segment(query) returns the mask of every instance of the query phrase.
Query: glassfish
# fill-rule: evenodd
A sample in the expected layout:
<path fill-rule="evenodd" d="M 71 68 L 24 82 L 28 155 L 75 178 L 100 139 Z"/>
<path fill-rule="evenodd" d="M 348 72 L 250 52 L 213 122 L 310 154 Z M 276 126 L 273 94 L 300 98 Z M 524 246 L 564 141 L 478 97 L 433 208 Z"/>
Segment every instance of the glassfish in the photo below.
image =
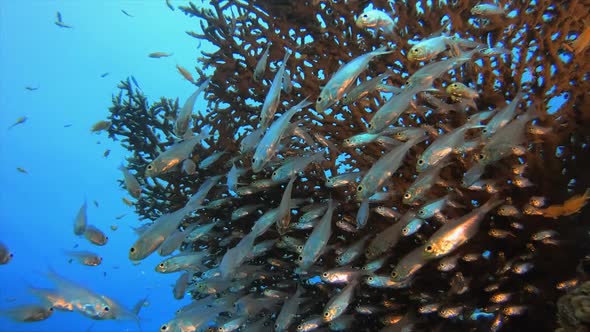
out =
<path fill-rule="evenodd" d="M 372 78 L 366 81 L 351 89 L 342 99 L 342 104 L 347 105 L 354 102 L 372 92 L 378 90 L 380 83 L 394 73 L 391 71 L 386 71 L 386 72 Z"/>
<path fill-rule="evenodd" d="M 94 226 L 90 225 L 88 225 L 85 230 L 84 232 L 84 236 L 87 240 L 96 245 L 102 246 L 106 244 L 108 240 L 108 237 L 99 229 Z"/>
<path fill-rule="evenodd" d="M 264 135 L 256 147 L 254 155 L 252 159 L 252 170 L 256 173 L 261 171 L 264 167 L 275 155 L 278 150 L 280 141 L 290 124 L 290 121 L 293 116 L 303 108 L 309 106 L 311 103 L 306 98 L 289 109 L 276 120 L 272 124 L 264 134 Z"/>
<path fill-rule="evenodd" d="M 274 327 L 276 332 L 286 331 L 292 323 L 294 318 L 296 317 L 297 311 L 299 306 L 302 301 L 301 296 L 303 294 L 304 288 L 300 285 L 298 285 L 296 292 L 285 301 L 275 321 Z"/>
<path fill-rule="evenodd" d="M 304 270 L 309 269 L 322 254 L 327 244 L 332 232 L 332 217 L 336 206 L 331 199 L 328 202 L 328 207 L 326 212 L 318 224 L 313 230 L 311 234 L 308 238 L 298 259 L 299 266 Z"/>
<path fill-rule="evenodd" d="M 394 282 L 409 282 L 414 275 L 428 262 L 429 258 L 424 255 L 424 247 L 418 247 L 413 250 L 408 254 L 401 259 L 395 267 L 391 273 L 391 277 Z"/>
<path fill-rule="evenodd" d="M 365 28 L 377 29 L 381 30 L 390 35 L 394 33 L 395 23 L 389 14 L 380 10 L 374 9 L 365 9 L 365 11 L 359 15 L 355 22 L 356 26 L 360 28 Z"/>
<path fill-rule="evenodd" d="M 266 70 L 271 43 L 269 42 L 268 42 L 266 47 L 261 56 L 255 68 L 253 76 L 254 80 L 259 81 L 261 80 Z"/>
<path fill-rule="evenodd" d="M 79 285 L 60 276 L 52 270 L 47 275 L 50 280 L 56 285 L 56 290 L 54 294 L 59 294 L 60 300 L 69 304 L 74 311 L 77 311 L 89 318 L 98 320 L 107 318 L 111 309 L 110 305 L 99 295 L 83 286 Z"/>
<path fill-rule="evenodd" d="M 209 77 L 204 82 L 199 85 L 197 89 L 185 102 L 180 111 L 177 115 L 176 120 L 174 124 L 174 132 L 177 137 L 184 137 L 189 127 L 190 122 L 196 100 L 201 93 L 207 88 L 211 80 Z"/>
<path fill-rule="evenodd" d="M 161 52 L 154 52 L 147 55 L 152 58 L 158 58 L 169 57 L 173 55 L 173 53 Z"/>
<path fill-rule="evenodd" d="M 123 173 L 124 177 L 124 181 L 125 187 L 131 196 L 137 199 L 138 198 L 140 197 L 142 189 L 138 181 L 134 175 L 130 173 L 128 169 L 122 164 L 118 167 Z"/>
<path fill-rule="evenodd" d="M 285 74 L 285 70 L 287 62 L 292 53 L 291 49 L 287 51 L 279 68 L 276 73 L 271 86 L 264 101 L 261 112 L 260 119 L 260 128 L 267 128 L 270 122 L 273 118 L 275 114 L 276 110 L 280 103 L 280 97 L 283 78 Z"/>
<path fill-rule="evenodd" d="M 201 252 L 182 253 L 178 255 L 167 258 L 156 266 L 155 271 L 162 273 L 171 273 L 183 270 L 189 271 L 194 270 L 201 270 L 205 268 L 201 263 L 209 254 L 206 250 Z"/>
<path fill-rule="evenodd" d="M 178 226 L 186 214 L 187 212 L 183 207 L 175 212 L 164 214 L 155 220 L 153 225 L 143 232 L 129 250 L 129 259 L 135 261 L 144 259 L 156 250 L 164 241 Z"/>
<path fill-rule="evenodd" d="M 487 213 L 502 203 L 502 200 L 493 197 L 482 206 L 461 217 L 448 221 L 435 232 L 423 246 L 423 254 L 425 258 L 439 258 L 447 255 L 471 239 L 477 232 L 482 221 Z"/>
<path fill-rule="evenodd" d="M 22 306 L 10 308 L 6 310 L 2 310 L 0 313 L 6 316 L 15 321 L 20 322 L 36 322 L 44 320 L 49 318 L 53 313 L 53 308 L 51 307 L 36 305 L 24 305 Z"/>
<path fill-rule="evenodd" d="M 385 183 L 398 169 L 401 165 L 405 156 L 409 150 L 412 147 L 426 138 L 424 137 L 407 141 L 402 145 L 393 149 L 379 159 L 366 173 L 357 187 L 357 200 L 364 200 L 369 198 L 383 187 Z"/>
<path fill-rule="evenodd" d="M 374 57 L 393 52 L 386 49 L 388 48 L 384 46 L 374 51 L 362 55 L 343 65 L 330 79 L 322 89 L 316 103 L 316 111 L 321 113 L 328 108 L 340 100 L 343 96 L 350 88 L 357 78 L 367 67 L 369 63 Z"/>
<path fill-rule="evenodd" d="M 201 134 L 182 141 L 173 145 L 156 157 L 157 158 L 147 165 L 145 172 L 145 177 L 154 177 L 169 171 L 176 166 L 189 157 L 195 147 L 201 140 Z"/>
<path fill-rule="evenodd" d="M 102 261 L 102 257 L 92 252 L 88 251 L 73 251 L 67 250 L 63 252 L 67 255 L 71 257 L 76 260 L 81 264 L 89 266 L 96 266 L 100 265 Z"/>
<path fill-rule="evenodd" d="M 179 72 L 185 79 L 194 84 L 195 82 L 193 77 L 191 73 L 183 67 L 177 64 L 176 67 Z"/>
<path fill-rule="evenodd" d="M 74 234 L 79 236 L 84 234 L 85 231 L 87 226 L 87 204 L 86 199 L 80 208 L 75 218 L 74 225 Z"/>
<path fill-rule="evenodd" d="M 358 280 L 354 280 L 345 287 L 338 293 L 331 298 L 328 302 L 324 308 L 323 317 L 324 322 L 330 322 L 342 315 L 346 310 L 350 304 L 354 295 L 354 290 L 358 284 Z"/>

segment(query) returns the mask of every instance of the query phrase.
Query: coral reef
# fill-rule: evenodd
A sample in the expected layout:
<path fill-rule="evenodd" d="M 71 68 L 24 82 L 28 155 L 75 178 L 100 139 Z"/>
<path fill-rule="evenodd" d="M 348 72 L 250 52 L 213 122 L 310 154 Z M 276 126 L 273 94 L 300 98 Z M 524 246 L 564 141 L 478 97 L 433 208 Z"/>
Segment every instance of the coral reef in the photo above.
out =
<path fill-rule="evenodd" d="M 153 178 L 140 179 L 144 191 L 135 204 L 137 214 L 148 220 L 180 209 L 208 178 L 229 173 L 233 165 L 249 170 L 239 177 L 242 184 L 271 177 L 270 167 L 259 173 L 250 172 L 252 153 L 240 153 L 240 142 L 258 126 L 260 110 L 275 73 L 268 69 L 260 81 L 253 78 L 255 66 L 270 41 L 270 66 L 277 68 L 288 49 L 294 53 L 286 64 L 286 73 L 293 83 L 293 89 L 280 95 L 279 115 L 308 96 L 313 101 L 333 73 L 350 60 L 386 44 L 393 52 L 375 58 L 359 77 L 361 82 L 390 70 L 387 84 L 400 88 L 424 64 L 407 60 L 408 50 L 417 42 L 441 30 L 446 23 L 452 34 L 506 50 L 510 53 L 478 58 L 435 79 L 433 87 L 443 89 L 453 80 L 472 85 L 479 93 L 476 110 L 466 111 L 450 98 L 425 91 L 417 94 L 412 106 L 395 123 L 400 127 L 458 128 L 475 112 L 502 108 L 521 91 L 526 91 L 519 114 L 531 109 L 543 110 L 532 123 L 540 128 L 551 128 L 545 135 L 528 132 L 524 155 L 505 158 L 486 168 L 482 178 L 492 182 L 497 196 L 521 210 L 533 196 L 544 197 L 553 204 L 565 202 L 574 194 L 583 192 L 590 185 L 589 120 L 590 65 L 585 52 L 575 56 L 568 46 L 584 30 L 590 7 L 582 1 L 513 1 L 505 6 L 515 15 L 480 17 L 470 14 L 474 1 L 433 1 L 430 7 L 424 1 L 304 1 L 234 1 L 213 2 L 206 8 L 192 3 L 179 9 L 200 21 L 201 32 L 188 31 L 189 36 L 210 42 L 217 51 L 204 54 L 195 65 L 201 82 L 207 78 L 205 71 L 212 69 L 211 82 L 205 92 L 209 112 L 192 114 L 192 127 L 196 133 L 209 126 L 214 134 L 196 146 L 190 158 L 197 164 L 215 152 L 225 151 L 213 168 L 199 169 L 190 176 L 176 169 Z M 558 286 L 576 276 L 576 263 L 588 253 L 588 210 L 555 220 L 523 213 L 521 218 L 489 213 L 475 237 L 452 253 L 460 258 L 454 271 L 442 272 L 437 269 L 438 260 L 426 262 L 409 285 L 382 290 L 360 282 L 348 310 L 355 313 L 355 330 L 373 330 L 391 324 L 411 324 L 431 330 L 452 331 L 481 329 L 524 330 L 548 330 L 556 328 L 556 309 L 581 301 L 577 291 L 554 305 L 567 288 Z M 330 198 L 339 203 L 333 219 L 354 222 L 360 206 L 355 198 L 355 185 L 329 189 L 325 184 L 326 174 L 337 175 L 342 169 L 367 171 L 389 148 L 373 142 L 357 148 L 343 146 L 345 139 L 364 132 L 375 111 L 391 97 L 375 91 L 348 106 L 334 105 L 331 112 L 319 112 L 306 108 L 293 117 L 293 121 L 317 141 L 312 145 L 303 140 L 284 140 L 278 163 L 325 148 L 326 160 L 310 165 L 294 184 L 291 197 L 307 201 L 291 211 L 299 219 L 308 204 L 323 202 Z M 174 135 L 173 124 L 180 109 L 178 101 L 163 98 L 152 105 L 128 80 L 123 82 L 111 108 L 109 135 L 132 153 L 127 167 L 142 176 L 148 163 L 181 138 Z M 249 232 L 260 214 L 233 221 L 230 214 L 239 207 L 260 203 L 260 213 L 279 206 L 285 187 L 278 183 L 250 195 L 232 196 L 222 181 L 207 194 L 208 203 L 224 198 L 229 207 L 202 209 L 186 215 L 179 229 L 214 222 L 214 234 L 181 245 L 184 252 L 207 250 L 211 256 L 194 275 L 195 286 L 189 288 L 196 300 L 210 295 L 195 285 L 207 280 L 203 272 L 215 268 L 227 251 Z M 333 253 L 323 255 L 308 276 L 296 272 L 297 249 L 277 245 L 286 238 L 271 228 L 258 239 L 278 241 L 276 246 L 247 262 L 265 276 L 255 278 L 234 293 L 242 297 L 248 294 L 261 297 L 266 289 L 278 289 L 292 295 L 299 284 L 304 285 L 304 297 L 314 299 L 303 304 L 298 323 L 321 312 L 340 286 L 307 280 L 337 266 Z M 446 185 L 433 186 L 427 197 L 433 198 L 452 193 L 463 206 L 444 209 L 447 220 L 461 216 L 491 197 L 489 192 L 462 187 L 463 174 L 477 163 L 476 157 L 480 147 L 451 158 L 453 166 L 443 168 L 440 175 Z M 416 159 L 429 145 L 424 143 L 414 146 L 387 186 L 388 199 L 370 205 L 392 207 L 402 214 L 417 208 L 402 203 L 402 196 L 416 178 Z M 328 242 L 337 253 L 366 236 L 371 239 L 389 227 L 392 221 L 372 211 L 366 227 L 360 229 L 335 227 Z M 413 236 L 403 238 L 385 254 L 386 262 L 377 275 L 389 275 L 393 267 L 410 252 L 424 243 L 440 226 L 435 222 L 428 222 Z M 371 2 L 375 8 L 393 12 L 397 20 L 394 35 L 360 29 L 353 22 Z M 534 184 L 524 188 L 514 184 L 513 166 L 527 164 L 522 174 Z M 534 241 L 533 236 L 549 229 L 559 234 L 557 241 Z M 283 301 L 262 311 L 272 324 Z M 292 230 L 286 235 L 304 242 L 310 233 L 306 230 Z M 505 301 L 491 301 L 491 297 L 499 292 L 510 294 Z M 420 313 L 427 304 L 438 308 L 438 313 Z M 561 316 L 560 321 L 582 320 L 575 310 L 574 316 Z M 351 265 L 358 268 L 369 262 L 364 256 Z M 220 324 L 228 316 L 214 314 L 210 319 Z M 544 112 L 558 102 L 561 96 L 564 104 L 551 112 Z M 244 324 L 252 324 L 261 315 L 252 315 Z M 233 292 L 215 292 L 216 299 Z M 478 137 L 476 132 L 468 132 L 468 139 Z M 444 131 L 433 128 L 438 136 Z"/>

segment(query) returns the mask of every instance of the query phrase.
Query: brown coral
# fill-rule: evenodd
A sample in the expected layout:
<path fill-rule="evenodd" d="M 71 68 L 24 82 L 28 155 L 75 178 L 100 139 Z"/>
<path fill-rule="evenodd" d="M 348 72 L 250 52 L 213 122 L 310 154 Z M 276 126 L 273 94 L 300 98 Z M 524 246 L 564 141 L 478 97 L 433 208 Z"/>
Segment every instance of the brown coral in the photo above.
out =
<path fill-rule="evenodd" d="M 287 71 L 295 85 L 292 92 L 282 94 L 279 112 L 308 96 L 316 98 L 321 87 L 342 64 L 383 44 L 390 44 L 395 52 L 378 58 L 360 78 L 373 77 L 391 68 L 396 74 L 387 83 L 400 87 L 421 65 L 405 60 L 411 40 L 420 40 L 439 30 L 443 22 L 451 21 L 450 30 L 460 36 L 510 49 L 512 54 L 482 59 L 435 81 L 436 88 L 454 80 L 473 84 L 481 93 L 477 105 L 480 110 L 499 108 L 524 88 L 528 93 L 524 108 L 540 106 L 545 109 L 554 97 L 567 96 L 563 105 L 554 115 L 544 114 L 536 123 L 553 129 L 552 134 L 539 139 L 530 137 L 524 159 L 528 166 L 526 175 L 536 187 L 522 189 L 506 184 L 512 177 L 510 167 L 519 159 L 510 156 L 485 170 L 484 178 L 497 180 L 502 195 L 511 198 L 513 205 L 523 206 L 531 195 L 541 195 L 556 203 L 568 199 L 571 189 L 581 193 L 590 183 L 590 173 L 584 171 L 590 163 L 589 145 L 589 117 L 590 65 L 583 55 L 574 55 L 563 46 L 583 30 L 583 19 L 590 14 L 590 9 L 584 2 L 516 1 L 508 3 L 509 11 L 518 12 L 505 20 L 473 18 L 469 11 L 473 1 L 436 1 L 432 8 L 422 2 L 398 1 L 394 3 L 398 35 L 390 38 L 360 30 L 352 22 L 369 2 L 365 1 L 278 1 L 236 1 L 213 2 L 210 10 L 191 4 L 180 9 L 186 14 L 200 19 L 201 32 L 188 32 L 192 37 L 210 42 L 217 50 L 203 55 L 198 64 L 199 82 L 205 78 L 204 70 L 215 68 L 206 96 L 211 112 L 204 116 L 194 114 L 194 128 L 212 126 L 215 135 L 206 141 L 208 148 L 198 145 L 191 158 L 196 162 L 217 151 L 227 150 L 215 170 L 202 170 L 191 176 L 180 176 L 178 172 L 165 173 L 158 179 L 144 181 L 144 192 L 136 207 L 141 217 L 153 219 L 159 214 L 179 209 L 207 178 L 228 172 L 233 163 L 248 168 L 250 157 L 239 155 L 239 143 L 245 133 L 256 129 L 260 106 L 267 93 L 273 73 L 268 70 L 261 82 L 253 79 L 253 68 L 270 40 L 270 62 L 280 62 L 287 48 L 296 53 L 287 63 Z M 471 290 L 457 294 L 448 291 L 451 276 L 438 272 L 431 264 L 422 269 L 411 287 L 399 290 L 376 290 L 363 285 L 355 301 L 355 306 L 373 305 L 385 311 L 383 303 L 395 297 L 397 313 L 413 312 L 422 303 L 442 303 L 447 307 L 463 305 L 463 320 L 446 319 L 435 315 L 424 315 L 412 318 L 432 330 L 467 330 L 491 325 L 489 320 L 469 320 L 469 313 L 479 308 L 501 318 L 501 309 L 488 303 L 489 294 L 483 289 L 493 284 L 516 293 L 512 304 L 529 306 L 528 316 L 505 318 L 505 325 L 515 330 L 524 328 L 542 330 L 555 326 L 553 305 L 560 293 L 554 286 L 574 274 L 576 261 L 587 252 L 585 212 L 581 216 L 549 222 L 540 217 L 525 216 L 514 238 L 497 239 L 487 236 L 487 229 L 493 227 L 509 228 L 513 219 L 496 216 L 484 225 L 483 230 L 457 253 L 461 255 L 490 251 L 490 258 L 458 264 Z M 341 202 L 338 219 L 353 218 L 359 208 L 350 197 L 354 190 L 329 190 L 323 185 L 325 168 L 336 174 L 335 161 L 342 152 L 346 153 L 343 165 L 366 170 L 386 151 L 382 146 L 371 144 L 360 150 L 341 147 L 344 139 L 365 131 L 366 123 L 384 99 L 379 93 L 346 107 L 335 106 L 329 115 L 304 110 L 296 117 L 310 133 L 320 133 L 335 145 L 327 161 L 306 171 L 306 181 L 296 183 L 292 196 L 319 202 L 331 197 Z M 178 103 L 164 98 L 152 105 L 126 81 L 121 83 L 122 94 L 112 99 L 110 137 L 122 137 L 122 143 L 132 154 L 129 167 L 142 174 L 145 167 L 161 150 L 173 144 L 172 121 L 179 110 Z M 235 244 L 233 236 L 248 233 L 255 219 L 232 223 L 230 219 L 231 209 L 206 210 L 186 219 L 184 223 L 218 220 L 223 241 L 200 240 L 193 244 L 184 244 L 187 249 L 205 247 L 220 257 Z M 461 112 L 439 114 L 406 112 L 399 122 L 405 126 L 443 123 L 454 129 L 465 122 L 465 114 Z M 390 225 L 390 221 L 372 215 L 368 227 L 354 234 L 337 229 L 330 242 L 345 247 L 363 236 L 377 234 Z M 463 172 L 475 162 L 469 154 L 441 172 L 448 186 L 433 188 L 433 196 L 440 197 L 450 188 L 460 188 Z M 394 178 L 393 193 L 403 193 L 414 180 L 416 156 L 425 147 L 419 146 L 413 150 Z M 268 209 L 278 206 L 283 190 L 276 186 L 257 194 L 232 200 L 233 207 L 261 203 Z M 393 265 L 436 230 L 434 225 L 426 225 L 419 238 L 402 239 L 386 262 Z M 528 243 L 531 235 L 546 227 L 556 228 L 565 240 L 554 247 Z M 279 268 L 281 275 L 252 282 L 253 293 L 276 285 L 293 276 L 292 268 Z M 311 312 L 320 312 L 333 290 L 331 284 L 308 288 L 319 300 L 309 308 Z M 274 248 L 251 263 L 271 269 L 270 258 L 283 257 L 292 259 L 292 253 L 281 248 Z M 534 269 L 523 276 L 510 272 L 511 264 L 520 261 L 532 262 Z M 463 201 L 484 200 L 488 194 L 460 189 Z M 281 157 L 298 155 L 307 145 L 293 141 Z M 375 326 L 379 324 L 375 316 L 359 316 L 360 326 Z M 227 196 L 226 188 L 218 186 L 209 195 L 210 201 Z M 319 267 L 326 270 L 335 266 L 333 257 L 323 257 Z M 405 211 L 400 195 L 395 195 L 387 204 Z M 419 95 L 416 103 L 433 112 L 436 108 Z M 249 172 L 241 178 L 250 182 L 266 176 Z M 372 1 L 374 7 L 388 10 L 388 1 Z M 571 298 L 566 305 L 587 303 L 587 298 Z M 447 211 L 451 218 L 466 213 L 458 208 Z M 581 319 L 579 310 L 562 320 Z M 263 238 L 276 239 L 276 233 L 266 233 Z M 305 233 L 295 232 L 296 237 L 305 238 Z M 294 293 L 294 284 L 286 286 Z"/>

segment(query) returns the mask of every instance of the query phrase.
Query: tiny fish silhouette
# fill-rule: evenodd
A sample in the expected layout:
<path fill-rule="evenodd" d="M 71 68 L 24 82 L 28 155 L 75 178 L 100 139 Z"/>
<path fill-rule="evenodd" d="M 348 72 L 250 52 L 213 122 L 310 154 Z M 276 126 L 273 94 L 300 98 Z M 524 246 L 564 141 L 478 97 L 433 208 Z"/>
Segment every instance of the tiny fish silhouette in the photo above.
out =
<path fill-rule="evenodd" d="M 121 12 L 127 16 L 130 17 L 135 17 L 124 10 L 122 9 L 121 9 Z"/>
<path fill-rule="evenodd" d="M 28 116 L 22 116 L 18 118 L 17 119 L 12 125 L 7 128 L 10 129 L 18 125 L 20 125 L 26 122 L 28 118 L 26 117 Z"/>
<path fill-rule="evenodd" d="M 166 4 L 170 10 L 174 11 L 174 9 L 173 5 L 172 5 L 170 0 L 166 0 Z"/>
<path fill-rule="evenodd" d="M 57 15 L 57 20 L 58 21 L 54 22 L 57 26 L 64 28 L 72 28 L 72 26 L 67 24 L 63 22 L 61 13 L 58 10 Z"/>

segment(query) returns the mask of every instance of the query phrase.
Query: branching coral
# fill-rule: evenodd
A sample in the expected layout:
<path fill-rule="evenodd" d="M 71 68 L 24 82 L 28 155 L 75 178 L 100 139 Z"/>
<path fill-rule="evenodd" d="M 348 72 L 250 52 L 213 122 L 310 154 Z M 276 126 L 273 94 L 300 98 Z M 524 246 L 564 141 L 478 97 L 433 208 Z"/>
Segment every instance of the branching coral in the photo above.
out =
<path fill-rule="evenodd" d="M 566 46 L 581 33 L 590 9 L 584 2 L 514 1 L 506 5 L 508 16 L 483 18 L 471 15 L 471 1 L 434 1 L 432 7 L 421 1 L 372 1 L 373 7 L 395 12 L 396 35 L 362 30 L 353 23 L 369 2 L 359 1 L 252 1 L 217 1 L 204 9 L 192 3 L 180 9 L 186 14 L 201 19 L 201 32 L 187 32 L 190 36 L 210 42 L 218 50 L 203 54 L 197 69 L 203 82 L 206 69 L 214 68 L 206 95 L 210 113 L 192 115 L 195 133 L 210 125 L 215 134 L 196 147 L 190 159 L 197 163 L 215 152 L 226 151 L 215 166 L 188 176 L 176 170 L 144 182 L 144 193 L 136 205 L 139 215 L 154 220 L 159 214 L 179 210 L 209 177 L 227 174 L 233 165 L 248 170 L 252 154 L 240 154 L 239 144 L 247 134 L 257 128 L 260 109 L 275 73 L 268 70 L 260 81 L 253 79 L 253 71 L 263 51 L 270 42 L 270 60 L 277 68 L 287 49 L 295 52 L 285 66 L 294 86 L 293 91 L 281 93 L 278 114 L 307 97 L 313 100 L 333 73 L 350 60 L 386 44 L 394 51 L 373 60 L 359 78 L 363 81 L 391 69 L 387 84 L 399 87 L 424 64 L 407 61 L 407 52 L 414 43 L 440 31 L 448 21 L 451 34 L 509 51 L 506 55 L 483 56 L 434 80 L 434 87 L 442 90 L 453 80 L 474 86 L 479 93 L 478 110 L 502 109 L 520 90 L 527 93 L 519 114 L 529 109 L 547 110 L 561 95 L 565 101 L 555 113 L 540 112 L 533 124 L 552 130 L 546 135 L 527 134 L 524 155 L 507 157 L 486 168 L 482 178 L 490 180 L 499 196 L 520 209 L 534 196 L 542 196 L 553 202 L 563 202 L 575 192 L 583 192 L 590 182 L 588 145 L 589 65 L 583 53 L 574 55 Z M 573 276 L 577 261 L 587 252 L 587 225 L 583 214 L 554 221 L 525 213 L 522 219 L 496 215 L 486 217 L 479 232 L 465 245 L 452 254 L 461 257 L 454 272 L 438 272 L 437 263 L 427 262 L 409 286 L 383 290 L 359 284 L 349 312 L 356 312 L 356 327 L 370 329 L 395 321 L 391 315 L 406 315 L 404 319 L 431 329 L 462 330 L 485 327 L 545 330 L 555 325 L 555 303 L 562 290 L 555 285 Z M 325 170 L 336 175 L 342 167 L 367 171 L 389 148 L 373 143 L 357 148 L 346 148 L 342 143 L 346 138 L 365 132 L 367 122 L 390 97 L 381 93 L 374 93 L 348 106 L 335 105 L 329 113 L 305 109 L 292 118 L 308 133 L 322 136 L 331 142 L 326 161 L 312 165 L 294 185 L 292 197 L 316 203 L 332 198 L 339 203 L 335 219 L 353 221 L 360 207 L 354 198 L 355 186 L 333 189 L 325 187 Z M 122 137 L 122 144 L 133 153 L 129 167 L 142 175 L 147 164 L 179 138 L 172 134 L 173 121 L 179 110 L 178 102 L 163 99 L 152 105 L 128 81 L 120 83 L 122 94 L 112 99 L 110 137 Z M 232 222 L 231 211 L 252 204 L 260 204 L 262 213 L 279 206 L 284 189 L 278 183 L 255 194 L 232 197 L 225 186 L 216 186 L 208 194 L 209 203 L 224 198 L 231 208 L 210 208 L 189 214 L 182 225 L 215 223 L 215 234 L 183 245 L 183 250 L 207 250 L 213 258 L 203 264 L 213 269 L 244 234 L 248 234 L 259 215 Z M 293 295 L 298 284 L 310 277 L 295 273 L 296 252 L 281 245 L 287 241 L 272 228 L 259 239 L 279 241 L 273 248 L 247 261 L 261 273 L 256 277 L 233 280 L 237 292 L 216 291 L 218 297 L 247 296 L 261 297 L 266 289 L 280 289 Z M 424 124 L 452 131 L 464 123 L 468 115 L 451 98 L 425 92 L 418 93 L 409 110 L 395 123 L 400 127 L 419 127 Z M 442 169 L 443 186 L 433 186 L 428 197 L 440 197 L 451 191 L 463 206 L 444 210 L 449 220 L 465 214 L 474 201 L 481 203 L 491 196 L 487 192 L 462 187 L 463 173 L 477 163 L 474 159 L 481 146 L 452 158 L 454 166 Z M 421 144 L 412 149 L 386 189 L 392 196 L 380 203 L 404 213 L 413 207 L 402 204 L 402 194 L 414 182 L 416 159 L 429 144 Z M 391 221 L 372 212 L 367 227 L 362 229 L 335 227 L 329 242 L 339 252 L 365 236 L 372 238 L 391 225 Z M 387 262 L 379 274 L 387 273 L 405 256 L 428 239 L 440 226 L 427 222 L 416 236 L 402 238 L 385 256 Z M 305 284 L 307 294 L 316 300 L 306 304 L 306 317 L 321 313 L 328 300 L 335 294 L 333 284 Z M 298 140 L 284 140 L 278 163 L 323 147 L 318 138 L 314 145 Z M 535 186 L 522 188 L 514 184 L 513 166 L 527 164 L 524 174 Z M 316 264 L 311 276 L 336 267 L 335 256 L 327 253 Z M 561 240 L 540 242 L 530 238 L 547 229 L 557 230 Z M 207 297 L 207 276 L 200 275 L 201 282 L 191 288 L 195 298 Z M 247 183 L 270 177 L 271 172 L 255 173 L 247 171 L 238 182 Z M 309 231 L 293 230 L 288 235 L 302 243 L 308 238 Z M 272 321 L 281 307 L 270 306 L 263 310 Z M 510 293 L 507 301 L 489 301 L 498 292 Z M 305 203 L 293 208 L 293 219 L 305 213 Z M 420 314 L 425 305 L 439 308 L 438 314 Z M 210 317 L 219 324 L 226 320 L 213 311 Z M 439 112 L 438 106 L 446 104 L 455 111 Z M 369 262 L 363 258 L 353 266 L 357 268 Z M 257 320 L 255 314 L 248 317 L 248 324 Z M 467 139 L 480 137 L 470 131 Z"/>

